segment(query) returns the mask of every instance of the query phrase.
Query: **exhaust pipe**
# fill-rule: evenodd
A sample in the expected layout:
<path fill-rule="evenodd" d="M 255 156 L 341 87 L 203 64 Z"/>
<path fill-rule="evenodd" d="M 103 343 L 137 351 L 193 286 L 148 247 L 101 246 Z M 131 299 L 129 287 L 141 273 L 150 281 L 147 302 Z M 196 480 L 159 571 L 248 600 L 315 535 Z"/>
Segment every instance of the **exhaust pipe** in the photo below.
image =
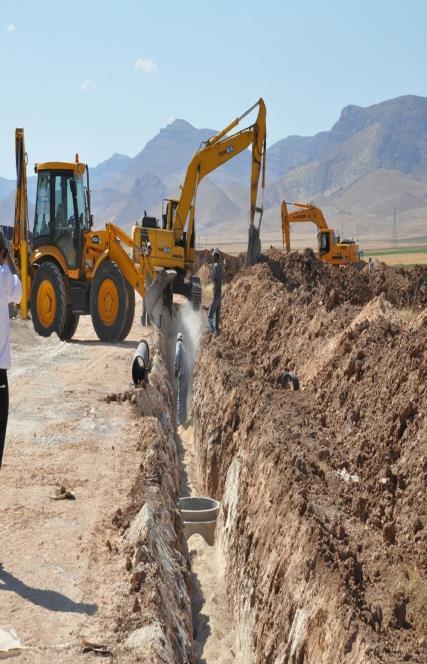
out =
<path fill-rule="evenodd" d="M 137 386 L 144 382 L 148 374 L 149 364 L 149 346 L 145 340 L 141 340 L 134 355 L 132 363 L 132 380 L 135 386 Z"/>

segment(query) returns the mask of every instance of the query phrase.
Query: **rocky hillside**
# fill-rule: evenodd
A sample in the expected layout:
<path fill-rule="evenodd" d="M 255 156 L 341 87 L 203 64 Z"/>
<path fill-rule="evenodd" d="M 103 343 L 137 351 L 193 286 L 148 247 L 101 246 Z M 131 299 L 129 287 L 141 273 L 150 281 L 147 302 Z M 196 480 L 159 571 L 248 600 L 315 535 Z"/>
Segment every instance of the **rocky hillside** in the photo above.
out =
<path fill-rule="evenodd" d="M 425 235 L 425 222 L 427 215 L 427 97 L 403 96 L 368 107 L 346 106 L 331 130 L 321 132 L 312 137 L 290 136 L 269 146 L 267 164 L 267 187 L 264 198 L 266 228 L 279 233 L 279 206 L 281 200 L 314 200 L 324 208 L 331 225 L 339 226 L 346 217 L 346 234 L 391 239 L 394 209 L 398 213 L 399 237 L 415 237 Z M 92 186 L 95 215 L 100 223 L 112 217 L 120 226 L 128 227 L 146 210 L 159 215 L 163 196 L 177 196 L 188 163 L 200 144 L 215 133 L 212 129 L 197 129 L 183 119 L 177 119 L 163 129 L 134 157 L 116 154 L 92 170 Z M 201 183 L 197 199 L 199 232 L 215 234 L 214 228 L 220 227 L 222 238 L 228 234 L 242 231 L 247 227 L 250 153 L 244 152 Z M 0 179 L 0 205 L 14 187 L 10 180 Z"/>

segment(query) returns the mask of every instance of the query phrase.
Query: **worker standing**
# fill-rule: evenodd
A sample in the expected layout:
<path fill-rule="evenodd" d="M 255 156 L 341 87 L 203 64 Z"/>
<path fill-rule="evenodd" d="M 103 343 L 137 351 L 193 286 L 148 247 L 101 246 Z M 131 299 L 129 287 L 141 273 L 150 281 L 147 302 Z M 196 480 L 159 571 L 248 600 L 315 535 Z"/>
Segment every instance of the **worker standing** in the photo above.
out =
<path fill-rule="evenodd" d="M 176 342 L 175 363 L 175 377 L 177 381 L 177 421 L 178 425 L 185 426 L 187 421 L 187 399 L 189 371 L 188 368 L 187 353 L 183 341 L 183 337 L 182 333 L 178 333 Z"/>
<path fill-rule="evenodd" d="M 374 271 L 374 264 L 371 256 L 370 258 L 369 256 L 368 261 L 368 272 L 371 273 Z"/>
<path fill-rule="evenodd" d="M 221 309 L 222 287 L 222 267 L 220 261 L 220 252 L 218 248 L 215 248 L 212 253 L 214 258 L 213 273 L 212 272 L 213 284 L 213 298 L 208 311 L 208 325 L 209 331 L 217 336 L 220 330 L 220 315 Z"/>
<path fill-rule="evenodd" d="M 10 334 L 9 311 L 9 302 L 19 303 L 22 295 L 21 283 L 17 274 L 17 270 L 12 258 L 9 253 L 7 246 L 6 239 L 2 231 L 0 229 L 0 468 L 1 468 L 9 409 L 9 397 L 7 373 L 11 363 L 10 344 L 9 340 Z"/>

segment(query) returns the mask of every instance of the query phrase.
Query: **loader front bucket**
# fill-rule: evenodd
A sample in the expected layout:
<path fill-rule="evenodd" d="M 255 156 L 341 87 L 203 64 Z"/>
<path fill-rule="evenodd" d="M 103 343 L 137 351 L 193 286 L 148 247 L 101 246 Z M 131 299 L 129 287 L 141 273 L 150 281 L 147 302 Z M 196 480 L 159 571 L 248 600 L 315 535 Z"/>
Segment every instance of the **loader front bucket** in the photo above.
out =
<path fill-rule="evenodd" d="M 249 228 L 248 248 L 245 260 L 245 268 L 255 263 L 261 254 L 260 228 L 256 228 L 254 224 L 251 224 Z"/>
<path fill-rule="evenodd" d="M 158 273 L 156 277 L 147 290 L 144 297 L 144 305 L 145 311 L 153 322 L 159 327 L 161 327 L 162 319 L 162 314 L 169 314 L 164 306 L 164 294 L 170 286 L 177 274 L 174 270 L 161 269 Z"/>

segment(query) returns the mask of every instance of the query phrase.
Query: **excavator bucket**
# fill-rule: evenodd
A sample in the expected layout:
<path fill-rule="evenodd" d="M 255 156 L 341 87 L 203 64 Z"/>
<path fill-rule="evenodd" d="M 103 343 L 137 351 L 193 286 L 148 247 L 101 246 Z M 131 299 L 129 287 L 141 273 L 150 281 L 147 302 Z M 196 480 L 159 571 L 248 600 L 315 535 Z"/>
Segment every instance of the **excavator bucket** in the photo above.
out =
<path fill-rule="evenodd" d="M 246 256 L 245 261 L 245 268 L 255 263 L 261 254 L 261 250 L 260 229 L 254 225 L 250 225 L 249 230 L 248 247 Z"/>
<path fill-rule="evenodd" d="M 162 314 L 164 313 L 164 295 L 177 274 L 175 270 L 169 270 L 163 269 L 158 272 L 156 277 L 147 290 L 144 299 L 144 306 L 145 312 L 154 322 L 159 327 L 161 327 Z"/>

